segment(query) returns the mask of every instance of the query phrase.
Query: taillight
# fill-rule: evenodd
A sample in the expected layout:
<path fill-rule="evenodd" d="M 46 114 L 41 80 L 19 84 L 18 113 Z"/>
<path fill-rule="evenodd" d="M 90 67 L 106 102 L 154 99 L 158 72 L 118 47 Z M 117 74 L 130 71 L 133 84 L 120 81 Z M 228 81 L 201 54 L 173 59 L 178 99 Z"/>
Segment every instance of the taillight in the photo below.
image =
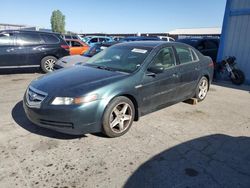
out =
<path fill-rule="evenodd" d="M 65 50 L 69 50 L 69 46 L 67 45 L 61 45 L 61 48 L 64 48 Z"/>

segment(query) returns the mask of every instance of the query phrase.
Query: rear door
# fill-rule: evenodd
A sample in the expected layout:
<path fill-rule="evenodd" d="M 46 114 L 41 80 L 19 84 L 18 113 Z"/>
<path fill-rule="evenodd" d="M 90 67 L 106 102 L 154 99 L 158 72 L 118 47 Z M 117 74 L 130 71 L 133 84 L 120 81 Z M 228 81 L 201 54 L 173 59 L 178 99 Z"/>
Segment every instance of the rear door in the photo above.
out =
<path fill-rule="evenodd" d="M 191 95 L 195 90 L 198 80 L 200 76 L 200 68 L 199 59 L 197 55 L 194 50 L 191 47 L 179 45 L 175 46 L 177 57 L 178 57 L 180 78 L 180 85 L 178 88 L 177 95 L 180 101 L 185 99 Z"/>
<path fill-rule="evenodd" d="M 18 46 L 18 50 L 17 51 L 19 55 L 21 61 L 18 62 L 19 65 L 26 65 L 32 67 L 39 67 L 43 49 L 41 46 L 42 44 L 42 40 L 39 34 L 38 33 L 34 33 L 25 32 L 21 33 L 16 33 L 16 42 Z"/>
<path fill-rule="evenodd" d="M 141 107 L 142 115 L 161 108 L 176 102 L 176 88 L 178 88 L 179 80 L 178 66 L 176 66 L 176 60 L 173 48 L 171 47 L 163 47 L 157 54 L 150 65 L 147 70 L 148 70 L 152 67 L 156 66 L 160 66 L 164 67 L 164 72 L 157 74 L 151 74 L 149 71 L 145 73 L 142 83 L 141 88 L 139 89 L 142 101 L 142 109 Z"/>
<path fill-rule="evenodd" d="M 11 32 L 3 32 L 5 33 L 0 33 L 0 68 L 7 68 L 11 66 L 14 66 L 16 62 L 18 59 L 17 55 L 15 52 L 16 47 L 15 44 L 15 37 L 13 33 Z"/>

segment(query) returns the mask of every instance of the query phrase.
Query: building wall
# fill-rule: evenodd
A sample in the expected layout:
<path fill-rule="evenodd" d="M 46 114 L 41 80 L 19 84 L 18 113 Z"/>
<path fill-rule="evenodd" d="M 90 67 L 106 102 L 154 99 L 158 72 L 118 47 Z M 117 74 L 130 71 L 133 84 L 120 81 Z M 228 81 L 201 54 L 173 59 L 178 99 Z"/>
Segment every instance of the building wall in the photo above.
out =
<path fill-rule="evenodd" d="M 246 82 L 250 84 L 250 0 L 227 0 L 227 2 L 224 19 L 222 31 L 220 47 L 218 55 L 218 62 L 228 56 L 235 56 L 237 59 L 238 67 L 243 70 L 246 76 Z"/>

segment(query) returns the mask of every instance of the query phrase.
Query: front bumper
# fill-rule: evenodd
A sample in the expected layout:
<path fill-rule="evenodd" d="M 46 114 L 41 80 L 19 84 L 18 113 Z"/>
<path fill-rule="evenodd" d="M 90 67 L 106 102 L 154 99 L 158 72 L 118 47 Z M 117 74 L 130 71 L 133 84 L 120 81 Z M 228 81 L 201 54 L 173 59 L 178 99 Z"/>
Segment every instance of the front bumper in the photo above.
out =
<path fill-rule="evenodd" d="M 42 127 L 54 130 L 60 132 L 68 134 L 79 135 L 89 133 L 101 132 L 101 127 L 102 111 L 99 111 L 100 101 L 95 101 L 85 104 L 81 106 L 61 106 L 47 105 L 43 105 L 39 108 L 34 108 L 29 105 L 25 96 L 24 97 L 23 102 L 23 106 L 26 114 L 29 120 L 35 124 Z"/>

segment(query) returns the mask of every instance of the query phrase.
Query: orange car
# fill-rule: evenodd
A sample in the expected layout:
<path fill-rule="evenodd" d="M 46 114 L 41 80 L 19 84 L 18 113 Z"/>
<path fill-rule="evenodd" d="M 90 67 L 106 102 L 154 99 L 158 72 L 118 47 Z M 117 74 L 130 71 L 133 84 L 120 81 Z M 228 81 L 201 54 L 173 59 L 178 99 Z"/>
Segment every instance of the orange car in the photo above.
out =
<path fill-rule="evenodd" d="M 70 55 L 78 55 L 82 54 L 89 49 L 89 46 L 83 42 L 79 40 L 75 39 L 66 39 L 65 41 L 67 42 L 70 47 Z"/>

